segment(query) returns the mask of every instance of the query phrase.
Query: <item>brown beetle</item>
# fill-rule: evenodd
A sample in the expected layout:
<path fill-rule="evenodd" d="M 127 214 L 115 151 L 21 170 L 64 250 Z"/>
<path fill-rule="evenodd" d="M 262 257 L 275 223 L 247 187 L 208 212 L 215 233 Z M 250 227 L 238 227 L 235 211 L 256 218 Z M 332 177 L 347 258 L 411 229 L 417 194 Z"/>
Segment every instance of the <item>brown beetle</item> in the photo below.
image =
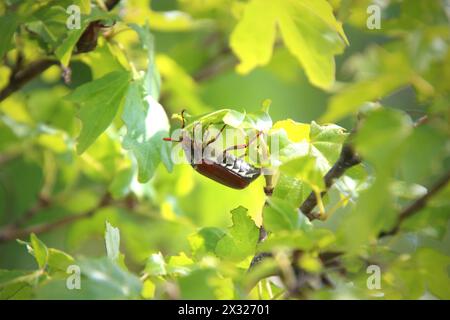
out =
<path fill-rule="evenodd" d="M 261 169 L 255 167 L 248 163 L 241 157 L 237 157 L 227 152 L 229 151 L 248 148 L 250 144 L 260 136 L 261 132 L 259 132 L 251 139 L 247 143 L 226 148 L 221 155 L 217 156 L 205 157 L 204 152 L 205 148 L 216 141 L 227 125 L 224 125 L 216 136 L 205 143 L 202 142 L 200 146 L 190 137 L 188 132 L 184 130 L 181 137 L 177 140 L 170 138 L 164 138 L 165 141 L 180 142 L 188 161 L 195 170 L 204 176 L 224 185 L 236 189 L 244 189 L 261 174 Z M 182 122 L 182 130 L 185 126 L 184 110 L 181 114 Z M 192 137 L 194 137 L 194 125 Z"/>

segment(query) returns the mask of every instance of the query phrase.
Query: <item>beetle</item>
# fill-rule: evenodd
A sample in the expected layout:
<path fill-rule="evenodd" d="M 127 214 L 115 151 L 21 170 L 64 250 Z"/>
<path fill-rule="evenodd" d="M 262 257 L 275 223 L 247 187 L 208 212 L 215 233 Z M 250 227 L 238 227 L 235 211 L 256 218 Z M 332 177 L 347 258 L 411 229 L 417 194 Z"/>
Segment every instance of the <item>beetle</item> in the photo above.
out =
<path fill-rule="evenodd" d="M 260 136 L 262 132 L 259 132 L 251 139 L 247 143 L 233 146 L 227 148 L 218 156 L 211 156 L 205 157 L 204 152 L 205 148 L 212 144 L 219 138 L 226 126 L 225 123 L 216 136 L 205 143 L 203 141 L 199 146 L 190 135 L 187 130 L 183 130 L 185 127 L 184 109 L 181 114 L 182 126 L 182 134 L 179 139 L 163 138 L 164 141 L 178 142 L 182 144 L 182 147 L 187 159 L 192 167 L 199 173 L 206 177 L 211 179 L 223 185 L 236 189 L 244 189 L 252 182 L 261 175 L 261 169 L 254 166 L 245 161 L 242 157 L 237 157 L 229 153 L 229 151 L 248 148 L 250 144 Z M 192 135 L 193 138 L 195 126 L 194 124 Z M 197 154 L 201 155 L 200 159 Z"/>

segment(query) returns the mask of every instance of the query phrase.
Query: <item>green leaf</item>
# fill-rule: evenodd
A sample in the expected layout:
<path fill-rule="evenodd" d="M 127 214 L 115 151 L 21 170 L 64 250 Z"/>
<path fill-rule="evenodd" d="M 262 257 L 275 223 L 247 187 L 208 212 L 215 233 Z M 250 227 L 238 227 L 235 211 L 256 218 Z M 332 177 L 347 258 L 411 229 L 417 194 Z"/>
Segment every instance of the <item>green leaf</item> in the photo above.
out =
<path fill-rule="evenodd" d="M 161 83 L 161 78 L 158 70 L 156 67 L 154 53 L 154 38 L 150 31 L 148 24 L 144 27 L 134 24 L 128 25 L 139 35 L 140 41 L 142 47 L 147 50 L 148 56 L 147 69 L 144 76 L 144 87 L 145 91 L 144 95 L 149 95 L 157 101 L 159 100 L 160 91 Z"/>
<path fill-rule="evenodd" d="M 146 263 L 145 270 L 144 270 L 148 275 L 153 276 L 162 276 L 167 274 L 166 265 L 166 264 L 165 260 L 163 256 L 160 252 L 150 255 Z"/>
<path fill-rule="evenodd" d="M 118 261 L 120 253 L 120 234 L 119 229 L 114 227 L 107 221 L 106 222 L 105 241 L 107 254 L 108 258 L 116 262 Z"/>
<path fill-rule="evenodd" d="M 167 265 L 167 272 L 172 275 L 185 275 L 189 273 L 192 267 L 196 267 L 194 265 L 194 261 L 188 257 L 187 257 L 185 253 L 181 252 L 179 255 L 170 257 L 169 261 Z"/>
<path fill-rule="evenodd" d="M 71 265 L 75 263 L 75 261 L 73 257 L 66 253 L 57 249 L 52 248 L 48 248 L 48 266 L 53 269 L 57 271 L 61 271 L 66 272 L 67 268 Z"/>
<path fill-rule="evenodd" d="M 135 299 L 139 298 L 142 290 L 142 284 L 138 277 L 126 271 L 121 268 L 109 258 L 106 257 L 98 259 L 84 259 L 77 261 L 80 268 L 82 277 L 80 283 L 82 287 L 78 290 L 67 290 L 66 279 L 62 280 L 52 280 L 36 289 L 36 299 Z"/>
<path fill-rule="evenodd" d="M 131 165 L 130 167 L 126 167 L 119 170 L 114 176 L 114 178 L 110 185 L 109 184 L 108 190 L 112 195 L 114 199 L 124 198 L 126 195 L 130 193 L 130 187 L 135 173 L 135 169 Z"/>
<path fill-rule="evenodd" d="M 173 167 L 170 151 L 170 145 L 162 139 L 168 136 L 170 125 L 164 109 L 155 99 L 148 95 L 143 97 L 142 86 L 137 82 L 132 82 L 128 90 L 122 117 L 127 129 L 127 133 L 123 141 L 123 147 L 132 151 L 137 160 L 138 166 L 138 178 L 141 183 L 148 181 L 153 175 L 161 160 L 169 172 Z"/>
<path fill-rule="evenodd" d="M 297 208 L 292 205 L 288 202 L 282 199 L 274 197 L 271 197 L 267 202 L 268 205 L 264 207 L 263 212 L 263 216 L 264 226 L 266 230 L 272 232 L 276 232 L 286 230 L 296 230 L 302 228 L 303 221 Z M 307 227 L 306 225 L 303 226 Z"/>
<path fill-rule="evenodd" d="M 448 132 L 443 132 L 432 126 L 423 125 L 415 128 L 411 135 L 404 140 L 404 152 L 400 159 L 398 167 L 402 174 L 402 178 L 410 182 L 417 182 L 427 178 L 431 172 L 436 172 L 445 168 L 445 157 L 448 157 L 450 152 L 443 147 L 448 140 Z"/>
<path fill-rule="evenodd" d="M 273 197 L 282 199 L 287 202 L 288 202 L 293 206 L 299 206 L 310 193 L 313 190 L 305 183 L 296 178 L 284 173 L 280 173 L 273 195 Z"/>
<path fill-rule="evenodd" d="M 209 253 L 214 253 L 218 242 L 226 233 L 221 229 L 213 227 L 206 227 L 201 229 L 197 232 L 189 236 L 188 239 L 191 249 L 193 256 L 200 257 Z"/>
<path fill-rule="evenodd" d="M 342 145 L 348 136 L 346 129 L 340 126 L 334 124 L 330 124 L 320 125 L 313 121 L 312 120 L 310 128 L 310 140 L 313 147 L 331 164 L 332 164 L 338 159 Z"/>
<path fill-rule="evenodd" d="M 160 72 L 164 79 L 164 91 L 167 92 L 165 99 L 168 105 L 172 105 L 179 106 L 184 105 L 188 106 L 190 112 L 194 114 L 201 114 L 207 112 L 208 108 L 202 100 L 200 96 L 200 86 L 184 68 L 172 58 L 167 55 L 159 53 L 156 57 L 156 63 Z"/>
<path fill-rule="evenodd" d="M 0 30 L 2 30 L 0 33 L 0 58 L 2 58 L 7 51 L 11 48 L 11 41 L 18 25 L 18 20 L 15 14 L 8 13 L 8 14 L 1 16 L 0 17 Z"/>
<path fill-rule="evenodd" d="M 240 127 L 244 121 L 246 116 L 246 112 L 240 112 L 233 109 L 221 109 L 209 113 L 193 117 L 188 118 L 189 123 L 185 127 L 186 130 L 190 130 L 194 126 L 196 122 L 206 125 L 210 123 L 219 123 L 221 122 L 235 128 Z"/>
<path fill-rule="evenodd" d="M 228 232 L 218 241 L 215 251 L 218 256 L 223 259 L 228 259 L 234 261 L 240 261 L 254 253 L 259 236 L 258 228 L 247 213 L 247 209 L 241 206 L 231 211 L 232 215 L 233 226 L 229 228 Z"/>
<path fill-rule="evenodd" d="M 332 231 L 325 229 L 319 229 L 313 228 L 312 223 L 311 225 L 305 216 L 305 227 L 300 230 L 279 230 L 278 232 L 270 234 L 266 240 L 258 245 L 258 252 L 265 252 L 283 249 L 298 249 L 304 251 L 322 250 L 328 247 L 334 243 L 336 239 Z"/>
<path fill-rule="evenodd" d="M 450 257 L 432 249 L 428 248 L 423 248 L 417 252 L 415 259 L 418 261 L 419 267 L 419 271 L 423 278 L 430 292 L 438 298 L 446 300 L 450 299 L 450 278 L 448 273 L 450 265 Z"/>
<path fill-rule="evenodd" d="M 324 189 L 325 187 L 323 176 L 323 170 L 320 170 L 319 167 L 318 160 L 314 157 L 310 155 L 294 158 L 284 164 L 280 167 L 280 171 L 285 173 L 298 179 L 308 184 L 313 189 L 318 191 Z"/>
<path fill-rule="evenodd" d="M 80 6 L 82 14 L 83 13 L 89 14 L 91 11 L 91 0 L 76 0 L 76 4 L 77 2 Z"/>
<path fill-rule="evenodd" d="M 33 232 L 30 237 L 30 244 L 33 250 L 33 254 L 38 264 L 39 268 L 44 269 L 47 265 L 48 260 L 49 256 L 48 249 L 44 243 L 40 240 L 37 237 Z"/>
<path fill-rule="evenodd" d="M 270 252 L 275 250 L 286 249 L 290 249 L 311 250 L 314 246 L 314 242 L 311 237 L 308 236 L 308 234 L 300 230 L 291 230 L 287 231 L 279 230 L 276 233 L 272 234 L 264 241 L 258 245 L 258 252 Z"/>
<path fill-rule="evenodd" d="M 450 187 L 447 186 L 446 188 L 434 196 L 432 200 L 427 203 L 427 206 L 406 220 L 404 222 L 401 226 L 401 230 L 419 232 L 427 236 L 440 239 L 444 238 L 447 232 L 447 225 L 450 218 Z"/>
<path fill-rule="evenodd" d="M 422 297 L 427 290 L 434 296 L 440 299 L 448 300 L 450 296 L 449 285 L 450 287 L 450 279 L 448 273 L 450 265 L 450 257 L 440 252 L 430 248 L 420 248 L 414 255 L 403 255 L 391 263 L 388 270 L 384 274 L 383 278 L 385 278 L 387 287 L 387 298 L 399 298 L 399 294 L 402 299 L 418 299 Z"/>
<path fill-rule="evenodd" d="M 212 269 L 196 270 L 184 277 L 181 277 L 178 281 L 180 289 L 181 297 L 183 299 L 190 299 L 194 300 L 203 299 L 216 299 L 217 297 L 214 293 L 214 289 L 211 283 L 211 279 L 213 279 L 215 275 L 215 271 Z"/>
<path fill-rule="evenodd" d="M 30 238 L 30 242 L 20 241 L 22 240 L 16 240 L 21 244 L 25 245 L 29 253 L 34 256 L 40 268 L 42 269 L 48 266 L 50 268 L 50 272 L 55 271 L 63 271 L 65 272 L 68 266 L 74 263 L 75 260 L 71 256 L 64 252 L 60 250 L 52 248 L 48 248 L 41 240 L 39 240 L 35 234 L 31 234 Z"/>
<path fill-rule="evenodd" d="M 375 181 L 368 189 L 362 192 L 355 207 L 353 207 L 352 211 L 342 219 L 337 232 L 338 243 L 350 252 L 354 252 L 360 250 L 363 245 L 375 240 L 378 234 L 385 226 L 390 224 L 395 217 L 392 205 L 392 196 L 387 192 L 389 183 L 387 177 L 379 176 Z"/>
<path fill-rule="evenodd" d="M 281 163 L 287 162 L 293 159 L 305 156 L 315 158 L 316 164 L 311 167 L 322 172 L 323 175 L 327 172 L 338 158 L 343 143 L 346 139 L 348 135 L 345 129 L 337 125 L 332 124 L 320 125 L 313 121 L 308 125 L 287 120 L 277 122 L 270 134 L 273 139 L 275 134 L 279 140 L 280 150 L 276 155 Z"/>
<path fill-rule="evenodd" d="M 93 81 L 85 84 L 79 87 L 66 98 L 81 105 L 79 116 L 83 124 L 82 130 L 78 139 L 78 143 L 77 150 L 79 154 L 83 153 L 98 137 L 102 133 L 108 128 L 115 116 L 124 97 L 129 84 L 130 76 L 128 72 L 120 70 L 109 73 L 99 79 Z"/>
<path fill-rule="evenodd" d="M 363 79 L 357 82 L 352 83 L 344 87 L 341 91 L 330 98 L 328 105 L 327 112 L 320 118 L 319 122 L 334 122 L 348 115 L 356 113 L 366 102 L 375 101 L 391 93 L 408 83 L 411 79 L 411 72 L 407 57 L 403 54 L 399 53 L 392 54 L 380 50 L 378 54 L 382 66 L 381 70 L 371 77 L 367 79 Z M 370 61 L 370 57 L 366 58 Z"/>
<path fill-rule="evenodd" d="M 43 188 L 44 178 L 43 170 L 38 163 L 22 158 L 17 158 L 8 165 L 1 168 L 2 174 L 0 177 L 1 184 L 7 186 L 6 198 L 3 203 L 8 203 L 8 210 L 15 219 L 19 218 L 26 210 L 32 207 L 38 200 L 38 196 L 41 189 Z M 4 224 L 8 223 L 6 211 L 3 211 L 3 216 L 0 212 L 0 224 Z"/>
<path fill-rule="evenodd" d="M 412 130 L 412 123 L 410 118 L 405 114 L 399 111 L 391 109 L 385 109 L 381 108 L 373 111 L 367 115 L 356 135 L 354 140 L 357 151 L 361 154 L 363 158 L 371 163 L 383 172 L 388 172 L 391 167 L 398 161 L 399 154 L 402 150 L 405 140 L 410 134 Z"/>
<path fill-rule="evenodd" d="M 390 74 L 380 76 L 374 79 L 356 83 L 349 85 L 338 94 L 332 97 L 329 102 L 327 113 L 318 121 L 325 122 L 331 122 L 339 120 L 347 115 L 356 113 L 365 102 L 376 100 L 380 97 L 383 97 L 392 92 L 396 89 L 404 85 L 407 81 L 402 73 L 399 72 L 394 76 Z"/>
<path fill-rule="evenodd" d="M 4 270 L 0 269 L 0 289 L 2 289 L 9 285 L 21 283 L 32 284 L 36 283 L 36 281 L 42 274 L 41 270 L 34 271 L 14 270 Z"/>
<path fill-rule="evenodd" d="M 63 41 L 61 45 L 55 50 L 55 56 L 60 60 L 61 64 L 67 67 L 69 65 L 73 50 L 77 42 L 85 30 L 88 25 L 87 23 L 83 23 L 79 29 L 74 29 L 69 31 L 67 37 Z"/>
<path fill-rule="evenodd" d="M 156 286 L 155 285 L 151 280 L 147 279 L 146 279 L 143 284 L 142 295 L 143 298 L 146 299 L 150 299 L 154 298 L 155 290 Z"/>
<path fill-rule="evenodd" d="M 328 88 L 334 83 L 335 69 L 334 55 L 341 53 L 347 41 L 341 25 L 334 17 L 331 5 L 325 0 L 310 1 L 306 0 L 284 0 L 267 2 L 263 0 L 252 0 L 245 7 L 243 18 L 239 22 L 231 35 L 230 44 L 233 50 L 241 61 L 237 68 L 240 73 L 247 73 L 257 66 L 266 65 L 271 57 L 276 35 L 276 27 L 278 26 L 282 37 L 287 48 L 298 60 L 304 69 L 311 83 L 322 88 Z"/>
<path fill-rule="evenodd" d="M 277 129 L 283 129 L 286 133 L 289 140 L 293 142 L 300 142 L 304 140 L 309 141 L 310 131 L 310 125 L 303 123 L 299 123 L 290 119 L 285 119 L 287 120 L 278 121 L 274 124 L 272 129 L 276 130 Z"/>

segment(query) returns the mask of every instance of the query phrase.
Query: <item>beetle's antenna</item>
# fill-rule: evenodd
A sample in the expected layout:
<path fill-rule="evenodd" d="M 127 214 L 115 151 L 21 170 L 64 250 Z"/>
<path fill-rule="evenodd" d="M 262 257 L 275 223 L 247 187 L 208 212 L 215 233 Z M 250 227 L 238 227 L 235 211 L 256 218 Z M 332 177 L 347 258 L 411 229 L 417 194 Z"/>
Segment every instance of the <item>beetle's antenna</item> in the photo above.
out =
<path fill-rule="evenodd" d="M 183 109 L 181 112 L 181 116 L 182 124 L 181 129 L 184 129 L 185 125 L 185 115 L 184 115 L 186 111 L 186 109 Z"/>

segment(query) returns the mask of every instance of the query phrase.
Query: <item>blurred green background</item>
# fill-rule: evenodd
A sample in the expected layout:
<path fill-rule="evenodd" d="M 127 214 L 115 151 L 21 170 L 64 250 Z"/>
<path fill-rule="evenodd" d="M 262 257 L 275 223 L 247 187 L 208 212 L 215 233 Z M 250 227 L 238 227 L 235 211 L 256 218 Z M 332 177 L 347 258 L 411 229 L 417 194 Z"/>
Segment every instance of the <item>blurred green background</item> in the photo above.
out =
<path fill-rule="evenodd" d="M 0 227 L 18 220 L 41 199 L 52 198 L 51 206 L 39 206 L 39 212 L 26 221 L 24 227 L 55 221 L 69 215 L 80 215 L 95 207 L 104 190 L 114 190 L 116 204 L 100 210 L 92 216 L 38 235 L 50 247 L 55 247 L 74 255 L 104 256 L 103 234 L 106 220 L 120 228 L 122 238 L 121 245 L 130 269 L 139 273 L 149 254 L 160 251 L 166 256 L 189 250 L 188 236 L 200 227 L 209 226 L 227 227 L 231 224 L 229 212 L 240 205 L 247 207 L 251 216 L 259 223 L 264 200 L 262 177 L 245 190 L 233 190 L 200 176 L 187 165 L 177 165 L 170 174 L 161 164 L 152 180 L 142 185 L 130 176 L 130 170 L 135 170 L 135 164 L 122 149 L 119 142 L 122 131 L 110 128 L 80 157 L 74 151 L 75 140 L 80 129 L 76 106 L 62 98 L 71 90 L 116 69 L 118 63 L 103 38 L 95 51 L 75 56 L 71 61 L 72 81 L 64 84 L 59 66 L 52 67 L 1 103 L 0 108 Z M 228 46 L 229 35 L 236 24 L 243 1 L 158 0 L 146 1 L 129 0 L 118 9 L 123 21 L 144 24 L 147 20 L 155 38 L 156 61 L 162 77 L 161 102 L 169 116 L 186 108 L 193 115 L 224 108 L 257 112 L 265 99 L 272 99 L 270 114 L 274 122 L 289 118 L 306 123 L 318 119 L 325 113 L 330 98 L 346 83 L 364 79 L 364 73 L 378 66 L 376 48 L 386 48 L 397 39 L 394 32 L 368 30 L 365 26 L 366 8 L 372 1 L 332 1 L 336 16 L 344 22 L 344 29 L 350 44 L 336 59 L 336 85 L 328 91 L 312 86 L 298 62 L 284 46 L 277 44 L 272 58 L 268 64 L 243 75 L 235 71 L 236 58 Z M 420 37 L 420 30 L 435 6 L 419 0 L 408 3 L 415 8 L 405 14 L 403 1 L 385 1 L 383 17 L 410 19 L 409 37 Z M 381 102 L 386 105 L 407 111 L 414 120 L 425 114 L 429 101 L 419 99 L 411 84 L 406 84 L 389 93 Z M 16 241 L 0 242 L 0 269 L 33 269 L 35 260 Z M 137 35 L 125 30 L 113 39 L 123 44 L 130 58 L 139 62 L 146 58 L 137 41 Z M 38 39 L 24 37 L 20 44 L 25 52 L 27 61 L 46 54 Z M 0 88 L 8 82 L 9 69 L 3 64 L 0 68 Z M 350 129 L 354 121 L 351 115 L 339 120 L 338 124 Z M 183 12 L 182 16 L 161 14 L 168 11 Z M 8 59 L 13 60 L 15 51 L 8 52 Z M 120 128 L 121 120 L 115 119 L 116 128 Z M 218 68 L 209 78 L 210 68 Z M 121 179 L 130 180 L 129 184 L 120 183 Z M 173 128 L 180 124 L 173 119 Z M 430 12 L 421 11 L 425 5 Z"/>

